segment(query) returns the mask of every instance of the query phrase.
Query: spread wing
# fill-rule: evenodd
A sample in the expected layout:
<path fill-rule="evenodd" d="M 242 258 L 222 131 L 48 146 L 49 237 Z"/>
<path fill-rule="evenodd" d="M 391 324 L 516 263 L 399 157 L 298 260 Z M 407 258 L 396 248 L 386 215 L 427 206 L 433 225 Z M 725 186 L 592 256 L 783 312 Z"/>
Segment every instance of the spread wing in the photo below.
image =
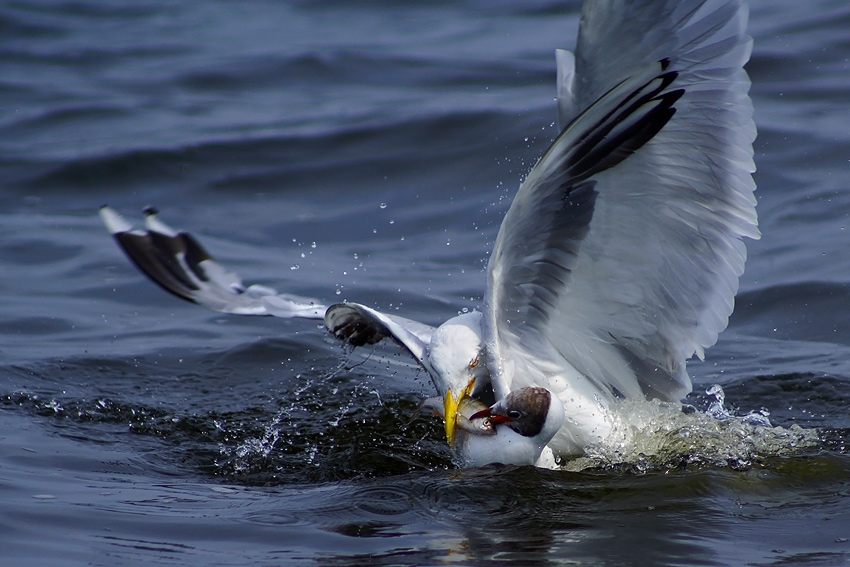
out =
<path fill-rule="evenodd" d="M 120 247 L 134 264 L 154 282 L 167 291 L 183 299 L 220 312 L 247 315 L 263 315 L 290 318 L 324 319 L 326 327 L 338 338 L 354 346 L 374 344 L 388 336 L 406 348 L 417 361 L 424 365 L 424 351 L 430 341 L 433 327 L 397 316 L 385 314 L 363 305 L 352 303 L 337 304 L 327 307 L 314 300 L 293 295 L 281 294 L 269 287 L 258 285 L 245 286 L 237 274 L 228 271 L 220 264 L 188 233 L 174 230 L 158 219 L 156 210 L 150 208 L 145 211 L 146 230 L 136 230 L 120 215 L 109 207 L 101 207 L 100 216 Z"/>
<path fill-rule="evenodd" d="M 582 383 L 570 386 L 606 398 L 643 396 L 677 400 L 692 388 L 684 366 L 686 359 L 713 344 L 727 323 L 746 257 L 743 237 L 759 238 L 754 196 L 752 144 L 756 134 L 748 92 L 750 82 L 743 68 L 751 51 L 751 41 L 744 33 L 748 13 L 740 0 L 647 2 L 634 0 L 602 0 L 584 3 L 573 81 L 558 90 L 569 100 L 558 109 L 584 109 L 565 129 L 527 176 L 502 224 L 488 268 L 484 331 L 497 397 L 560 373 Z M 569 77 L 570 58 L 558 75 Z"/>
<path fill-rule="evenodd" d="M 131 224 L 111 208 L 105 206 L 100 209 L 101 218 L 119 246 L 136 266 L 154 282 L 167 291 L 181 298 L 219 312 L 248 315 L 266 315 L 322 319 L 326 310 L 325 306 L 313 300 L 292 295 L 282 294 L 271 288 L 259 285 L 245 286 L 237 274 L 228 271 L 211 257 L 195 238 L 185 232 L 174 230 L 158 219 L 156 209 L 145 209 L 146 230 L 134 230 Z"/>

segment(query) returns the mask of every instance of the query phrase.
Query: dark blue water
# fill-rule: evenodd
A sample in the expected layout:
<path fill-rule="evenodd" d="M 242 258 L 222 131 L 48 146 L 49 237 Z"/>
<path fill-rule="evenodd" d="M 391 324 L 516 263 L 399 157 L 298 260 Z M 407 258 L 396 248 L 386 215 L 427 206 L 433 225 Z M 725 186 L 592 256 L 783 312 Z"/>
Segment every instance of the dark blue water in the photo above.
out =
<path fill-rule="evenodd" d="M 703 362 L 691 364 L 697 406 L 712 401 L 703 391 L 720 383 L 727 408 L 740 414 L 763 410 L 781 431 L 817 430 L 815 443 L 758 444 L 743 427 L 738 446 L 710 449 L 706 430 L 694 451 L 663 462 L 636 461 L 564 471 L 496 467 L 457 471 L 451 464 L 439 421 L 409 418 L 432 386 L 391 344 L 348 352 L 313 322 L 229 317 L 184 304 L 160 291 L 131 268 L 101 226 L 95 211 L 104 202 L 128 214 L 152 203 L 164 211 L 164 220 L 197 233 L 219 259 L 248 279 L 326 301 L 348 298 L 434 324 L 480 302 L 487 250 L 520 179 L 554 136 L 554 48 L 573 46 L 580 2 L 223 2 L 20 1 L 0 2 L 0 483 L 0 564 L 5 565 L 487 565 L 849 565 L 850 557 L 850 264 L 850 7 L 845 0 L 753 0 L 750 29 L 756 44 L 749 70 L 759 132 L 756 151 L 761 240 L 753 244 L 731 325 Z"/>

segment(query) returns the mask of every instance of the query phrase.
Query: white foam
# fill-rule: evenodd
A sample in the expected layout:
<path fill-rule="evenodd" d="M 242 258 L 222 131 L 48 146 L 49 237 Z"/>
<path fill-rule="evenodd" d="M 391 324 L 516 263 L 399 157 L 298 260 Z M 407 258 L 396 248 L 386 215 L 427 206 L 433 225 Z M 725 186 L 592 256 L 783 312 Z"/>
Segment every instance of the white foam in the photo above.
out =
<path fill-rule="evenodd" d="M 727 410 L 719 413 L 717 404 L 712 404 L 709 412 L 702 412 L 680 404 L 652 401 L 626 400 L 618 403 L 614 413 L 617 417 L 612 434 L 604 441 L 587 447 L 584 456 L 562 464 L 562 468 L 575 471 L 597 468 L 625 468 L 636 472 L 692 466 L 715 466 L 745 469 L 760 461 L 770 458 L 802 454 L 821 445 L 817 430 L 803 428 L 795 424 L 788 428 L 771 426 L 765 414 L 759 413 L 733 417 Z"/>

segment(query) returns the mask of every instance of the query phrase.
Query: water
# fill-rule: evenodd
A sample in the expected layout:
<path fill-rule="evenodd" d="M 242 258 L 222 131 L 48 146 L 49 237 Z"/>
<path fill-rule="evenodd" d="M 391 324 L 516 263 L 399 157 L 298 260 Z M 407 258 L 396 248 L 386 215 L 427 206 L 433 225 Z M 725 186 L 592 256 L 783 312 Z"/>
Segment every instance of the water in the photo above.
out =
<path fill-rule="evenodd" d="M 328 301 L 345 297 L 433 324 L 480 303 L 486 254 L 519 180 L 554 135 L 553 49 L 573 46 L 579 2 L 292 2 L 106 3 L 42 1 L 0 3 L 0 292 L 0 536 L 2 565 L 358 565 L 502 565 L 850 565 L 850 315 L 848 236 L 850 125 L 850 8 L 845 1 L 755 0 L 749 29 L 756 42 L 750 69 L 759 135 L 756 146 L 762 240 L 749 244 L 750 258 L 731 325 L 703 362 L 690 365 L 696 388 L 687 401 L 702 411 L 642 406 L 626 413 L 634 423 L 654 422 L 662 432 L 647 436 L 624 423 L 632 442 L 619 453 L 603 449 L 561 471 L 498 467 L 458 471 L 451 464 L 439 421 L 409 418 L 432 386 L 392 344 L 348 352 L 313 322 L 222 316 L 182 303 L 160 291 L 129 267 L 94 215 L 104 201 L 126 214 L 156 204 L 167 222 L 193 230 L 221 261 L 251 280 Z M 705 421 L 718 397 L 704 392 L 720 384 L 729 420 Z"/>

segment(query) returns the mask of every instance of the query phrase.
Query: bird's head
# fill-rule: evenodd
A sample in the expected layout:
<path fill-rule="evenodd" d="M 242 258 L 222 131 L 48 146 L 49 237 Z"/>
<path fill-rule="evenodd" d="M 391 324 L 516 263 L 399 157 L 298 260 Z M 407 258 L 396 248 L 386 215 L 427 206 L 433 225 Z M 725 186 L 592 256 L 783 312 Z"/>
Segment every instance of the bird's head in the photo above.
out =
<path fill-rule="evenodd" d="M 560 429 L 563 424 L 565 417 L 564 408 L 559 398 L 551 393 L 548 389 L 536 387 L 526 387 L 511 392 L 503 398 L 488 408 L 478 411 L 468 418 L 473 421 L 489 418 L 494 425 L 504 425 L 523 437 L 528 439 L 542 450 Z"/>
<path fill-rule="evenodd" d="M 443 398 L 446 434 L 449 445 L 454 448 L 456 441 L 456 433 L 459 421 L 463 427 L 470 426 L 469 417 L 483 405 L 472 397 L 489 386 L 489 373 L 485 364 L 481 338 L 480 313 L 473 312 L 458 316 L 441 325 L 433 334 L 428 349 L 428 365 L 438 391 Z M 479 434 L 489 435 L 496 433 L 492 428 L 488 428 L 489 420 L 481 419 L 471 425 L 480 430 Z"/>

